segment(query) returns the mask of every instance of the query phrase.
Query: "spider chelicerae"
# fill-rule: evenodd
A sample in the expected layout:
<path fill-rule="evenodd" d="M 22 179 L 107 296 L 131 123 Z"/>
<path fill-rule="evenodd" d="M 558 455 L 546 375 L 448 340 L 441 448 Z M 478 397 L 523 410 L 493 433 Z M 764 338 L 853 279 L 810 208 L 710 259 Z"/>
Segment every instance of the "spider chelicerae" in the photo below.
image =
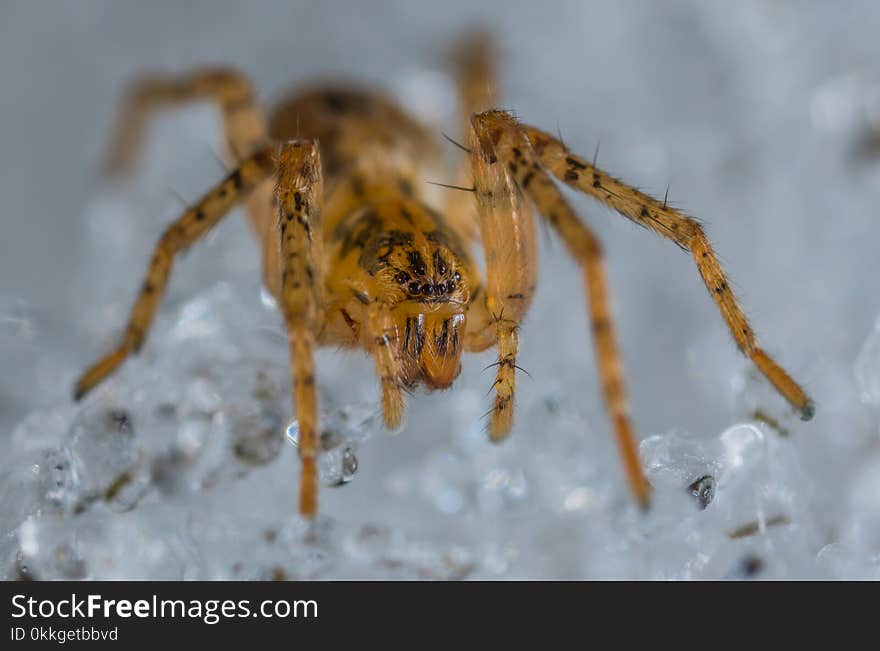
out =
<path fill-rule="evenodd" d="M 130 168 L 140 149 L 147 123 L 156 110 L 191 101 L 214 100 L 222 113 L 228 149 L 238 163 L 236 169 L 188 209 L 160 237 L 119 347 L 88 368 L 75 385 L 75 399 L 80 399 L 142 347 L 178 254 L 199 240 L 242 200 L 263 251 L 263 282 L 281 306 L 288 333 L 301 462 L 300 513 L 311 518 L 317 511 L 316 461 L 319 429 L 313 350 L 317 344 L 364 349 L 374 358 L 384 419 L 390 429 L 401 425 L 407 391 L 420 383 L 431 389 L 449 388 L 459 373 L 462 353 L 498 348 L 494 394 L 488 429 L 492 441 L 502 441 L 511 429 L 516 379 L 519 325 L 530 305 L 537 281 L 535 212 L 548 222 L 581 267 L 602 389 L 631 491 L 639 505 L 648 506 L 651 491 L 642 469 L 628 411 L 626 389 L 614 330 L 600 242 L 564 199 L 557 182 L 579 190 L 690 252 L 701 276 L 740 349 L 805 420 L 813 416 L 813 403 L 799 386 L 758 344 L 700 223 L 618 180 L 569 150 L 561 140 L 496 108 L 492 41 L 482 32 L 459 41 L 454 62 L 465 140 L 455 193 L 425 182 L 443 172 L 437 137 L 381 91 L 323 84 L 293 91 L 265 114 L 247 77 L 232 69 L 198 69 L 185 74 L 148 76 L 135 82 L 121 110 L 107 163 L 112 172 Z M 479 244 L 484 248 L 485 277 L 479 272 L 470 251 Z"/>

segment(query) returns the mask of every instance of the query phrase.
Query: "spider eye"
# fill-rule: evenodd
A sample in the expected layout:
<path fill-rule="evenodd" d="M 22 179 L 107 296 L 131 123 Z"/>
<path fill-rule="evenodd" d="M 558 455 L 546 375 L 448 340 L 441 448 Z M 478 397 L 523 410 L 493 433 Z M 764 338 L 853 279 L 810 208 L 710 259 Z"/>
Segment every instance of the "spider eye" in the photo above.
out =
<path fill-rule="evenodd" d="M 459 272 L 455 272 L 453 278 L 454 276 L 455 281 L 457 282 L 461 281 L 461 276 Z"/>
<path fill-rule="evenodd" d="M 424 284 L 421 289 L 422 293 L 426 295 L 430 295 L 433 293 L 433 289 L 435 289 L 429 284 Z"/>
<path fill-rule="evenodd" d="M 412 294 L 418 294 L 420 290 L 420 286 L 418 282 L 411 282 L 408 287 L 408 291 Z"/>
<path fill-rule="evenodd" d="M 418 251 L 410 251 L 408 256 L 411 267 L 415 275 L 424 275 L 427 271 L 425 263 Z"/>
<path fill-rule="evenodd" d="M 405 272 L 402 271 L 397 274 L 396 273 L 395 279 L 399 284 L 403 284 L 407 282 L 409 280 L 409 276 L 410 275 Z"/>

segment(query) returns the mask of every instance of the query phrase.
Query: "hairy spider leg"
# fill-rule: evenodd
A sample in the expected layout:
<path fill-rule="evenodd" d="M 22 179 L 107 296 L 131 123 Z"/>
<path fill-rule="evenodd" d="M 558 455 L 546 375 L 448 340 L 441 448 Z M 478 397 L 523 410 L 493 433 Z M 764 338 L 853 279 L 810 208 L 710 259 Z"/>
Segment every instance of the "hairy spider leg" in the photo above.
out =
<path fill-rule="evenodd" d="M 577 216 L 540 163 L 514 118 L 503 111 L 490 111 L 473 116 L 475 157 L 483 158 L 487 166 L 496 169 L 495 174 L 509 176 L 535 203 L 539 212 L 560 236 L 571 254 L 580 265 L 589 300 L 589 315 L 604 397 L 609 412 L 631 491 L 639 504 L 645 508 L 649 506 L 651 489 L 642 469 L 630 417 L 622 364 L 613 326 L 608 285 L 604 267 L 602 247 L 595 235 Z"/>
<path fill-rule="evenodd" d="M 803 420 L 812 419 L 815 409 L 814 403 L 791 376 L 759 346 L 753 330 L 749 324 L 731 288 L 724 271 L 700 223 L 659 201 L 616 179 L 570 151 L 561 141 L 534 127 L 522 126 L 523 131 L 542 164 L 564 183 L 598 200 L 627 218 L 669 239 L 691 253 L 701 277 L 722 315 L 738 347 L 755 365 L 778 391 L 800 414 Z"/>
<path fill-rule="evenodd" d="M 508 436 L 513 418 L 519 324 L 529 307 L 535 290 L 537 269 L 536 234 L 531 210 L 506 166 L 497 164 L 495 154 L 484 146 L 477 130 L 472 129 L 470 140 L 473 184 L 478 211 L 480 233 L 486 264 L 486 293 L 480 302 L 472 303 L 471 324 L 468 346 L 472 350 L 481 350 L 492 344 L 498 345 L 498 359 L 494 385 L 495 397 L 489 424 L 490 440 L 499 441 Z"/>
<path fill-rule="evenodd" d="M 465 189 L 473 187 L 472 164 L 467 147 L 471 130 L 470 121 L 473 114 L 495 108 L 498 99 L 497 86 L 497 47 L 493 36 L 484 30 L 475 30 L 464 35 L 454 43 L 451 62 L 457 85 L 460 122 L 459 141 L 453 141 L 457 147 L 465 149 L 464 155 L 459 156 L 459 163 L 455 172 L 455 185 Z M 471 196 L 465 191 L 451 191 L 446 194 L 444 212 L 451 220 L 460 225 L 462 234 L 468 242 L 477 242 L 479 235 L 479 223 L 474 211 L 474 204 Z"/>
<path fill-rule="evenodd" d="M 119 367 L 129 355 L 137 353 L 144 342 L 172 270 L 174 258 L 201 238 L 238 202 L 248 195 L 260 182 L 269 177 L 274 169 L 274 148 L 266 146 L 244 160 L 240 166 L 206 194 L 165 230 L 156 245 L 145 277 L 120 344 L 116 349 L 93 365 L 80 377 L 75 386 L 74 397 L 77 401 Z"/>
<path fill-rule="evenodd" d="M 299 510 L 304 517 L 313 517 L 317 510 L 317 480 L 316 465 L 319 425 L 313 354 L 318 329 L 322 320 L 323 290 L 323 264 L 321 213 L 323 197 L 323 180 L 318 146 L 313 140 L 298 140 L 285 143 L 279 151 L 274 194 L 278 205 L 277 222 L 281 245 L 281 306 L 287 328 L 293 384 L 293 400 L 298 422 L 298 449 L 301 465 Z"/>
<path fill-rule="evenodd" d="M 149 121 L 160 111 L 199 101 L 210 101 L 218 105 L 222 118 L 228 156 L 234 165 L 270 142 L 267 127 L 267 121 L 250 80 L 239 71 L 224 67 L 207 67 L 178 74 L 156 73 L 143 76 L 131 84 L 121 105 L 105 159 L 105 171 L 111 174 L 129 172 L 140 155 Z M 272 181 L 268 180 L 251 191 L 246 203 L 246 209 L 253 230 L 261 244 L 264 283 L 277 300 L 280 290 L 280 272 L 278 230 L 272 227 L 274 212 L 272 205 Z"/>
<path fill-rule="evenodd" d="M 399 336 L 398 328 L 392 314 L 391 306 L 386 303 L 372 302 L 369 307 L 368 320 L 369 332 L 373 342 L 373 354 L 376 372 L 380 380 L 382 409 L 384 421 L 388 428 L 394 430 L 401 426 L 406 406 L 404 392 L 400 379 L 404 372 L 402 367 L 401 348 L 398 344 Z"/>

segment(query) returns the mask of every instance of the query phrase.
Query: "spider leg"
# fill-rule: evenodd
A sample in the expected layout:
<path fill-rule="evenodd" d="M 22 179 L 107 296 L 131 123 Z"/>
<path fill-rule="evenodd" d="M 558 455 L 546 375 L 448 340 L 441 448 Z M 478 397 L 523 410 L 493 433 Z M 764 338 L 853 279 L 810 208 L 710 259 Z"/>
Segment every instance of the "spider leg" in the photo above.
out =
<path fill-rule="evenodd" d="M 497 45 L 492 34 L 484 29 L 476 29 L 465 34 L 455 43 L 452 61 L 456 75 L 463 121 L 462 130 L 466 135 L 470 129 L 470 116 L 476 113 L 488 110 L 496 104 L 497 96 Z"/>
<path fill-rule="evenodd" d="M 533 200 L 538 209 L 562 238 L 570 253 L 580 264 L 589 298 L 589 313 L 605 402 L 609 411 L 631 491 L 640 505 L 646 508 L 649 504 L 651 490 L 640 464 L 638 449 L 631 424 L 623 372 L 612 321 L 608 287 L 600 243 L 588 227 L 582 223 L 542 166 L 516 122 L 508 113 L 491 111 L 473 116 L 474 139 L 485 167 L 514 180 L 517 186 Z"/>
<path fill-rule="evenodd" d="M 691 252 L 699 273 L 722 315 L 739 349 L 748 357 L 787 401 L 800 412 L 802 420 L 812 419 L 815 409 L 814 404 L 804 391 L 778 363 L 759 347 L 756 337 L 733 293 L 724 271 L 701 225 L 695 220 L 618 180 L 568 150 L 563 143 L 541 130 L 528 126 L 521 126 L 523 131 L 541 163 L 560 180 L 607 205 L 634 222 L 648 228 L 673 241 L 682 248 Z"/>
<path fill-rule="evenodd" d="M 401 363 L 398 342 L 399 335 L 388 306 L 380 303 L 373 303 L 370 307 L 368 319 L 372 341 L 376 372 L 380 379 L 383 415 L 386 426 L 393 430 L 401 426 L 405 408 L 405 400 L 403 388 L 400 382 Z"/>
<path fill-rule="evenodd" d="M 497 100 L 496 85 L 496 44 L 491 34 L 483 30 L 477 30 L 465 34 L 453 44 L 451 62 L 458 92 L 459 114 L 461 118 L 460 135 L 457 140 L 446 137 L 459 148 L 464 150 L 464 155 L 460 156 L 453 184 L 464 189 L 473 187 L 469 150 L 467 144 L 469 139 L 471 115 L 494 107 Z M 475 241 L 478 234 L 478 223 L 474 213 L 474 203 L 468 192 L 453 189 L 445 193 L 444 213 L 459 230 L 467 242 Z"/>
<path fill-rule="evenodd" d="M 281 305 L 288 333 L 293 381 L 293 398 L 299 426 L 299 440 L 298 449 L 302 467 L 299 511 L 305 517 L 313 517 L 317 509 L 317 484 L 316 461 L 318 450 L 318 410 L 314 370 L 313 351 L 322 319 L 323 283 L 324 278 L 321 216 L 323 184 L 319 151 L 316 142 L 308 140 L 297 140 L 284 144 L 279 152 L 275 191 L 278 210 L 277 228 L 280 234 L 281 286 Z"/>
<path fill-rule="evenodd" d="M 113 133 L 105 159 L 105 170 L 109 173 L 129 171 L 141 152 L 148 122 L 159 110 L 197 101 L 213 101 L 218 104 L 223 117 L 229 153 L 236 159 L 245 157 L 266 142 L 267 129 L 265 119 L 256 99 L 252 84 L 243 74 L 227 68 L 206 68 L 179 75 L 154 74 L 139 78 L 128 89 L 117 117 Z"/>
<path fill-rule="evenodd" d="M 235 70 L 226 68 L 202 68 L 178 75 L 155 74 L 139 78 L 130 86 L 119 111 L 105 160 L 105 171 L 110 174 L 130 171 L 141 152 L 148 123 L 159 111 L 197 101 L 211 101 L 216 103 L 222 115 L 228 156 L 234 161 L 240 161 L 269 142 L 266 120 L 251 83 L 245 75 Z M 272 228 L 273 212 L 271 203 L 272 183 L 267 181 L 252 191 L 246 205 L 252 227 L 262 244 L 264 282 L 273 295 L 278 299 L 280 288 L 280 263 L 278 257 L 279 244 L 276 229 Z"/>
<path fill-rule="evenodd" d="M 496 319 L 488 307 L 488 296 L 482 283 L 471 289 L 465 345 L 465 351 L 479 353 L 497 344 L 497 334 L 495 324 Z"/>
<path fill-rule="evenodd" d="M 264 147 L 243 161 L 239 167 L 205 195 L 164 231 L 157 243 L 145 278 L 121 342 L 116 349 L 93 365 L 80 377 L 75 386 L 74 399 L 78 400 L 119 367 L 129 355 L 137 353 L 143 344 L 171 272 L 175 256 L 192 245 L 208 232 L 239 201 L 244 197 L 259 183 L 270 176 L 274 168 L 273 147 Z"/>
<path fill-rule="evenodd" d="M 486 255 L 487 283 L 472 289 L 468 328 L 465 346 L 471 352 L 481 351 L 493 345 L 498 347 L 496 375 L 492 388 L 495 392 L 494 404 L 490 412 L 489 433 L 493 441 L 501 441 L 507 436 L 512 425 L 516 384 L 519 323 L 529 306 L 535 287 L 536 261 L 534 225 L 529 209 L 522 201 L 510 178 L 505 173 L 495 174 L 475 149 L 471 116 L 497 104 L 497 46 L 490 32 L 477 30 L 467 34 L 456 43 L 453 63 L 456 74 L 463 134 L 470 147 L 457 143 L 468 155 L 463 157 L 456 178 L 460 187 L 474 187 L 479 219 L 474 221 L 472 200 L 467 192 L 449 192 L 445 210 L 473 240 L 479 231 Z"/>
<path fill-rule="evenodd" d="M 512 423 L 516 377 L 516 358 L 518 351 L 518 327 L 530 304 L 535 289 L 537 261 L 535 227 L 530 209 L 505 166 L 493 163 L 473 128 L 470 143 L 471 149 L 472 177 L 475 189 L 481 239 L 485 254 L 486 272 L 485 296 L 472 291 L 466 347 L 473 352 L 497 343 L 499 355 L 495 383 L 495 400 L 490 419 L 489 433 L 493 441 L 500 441 L 508 434 Z"/>

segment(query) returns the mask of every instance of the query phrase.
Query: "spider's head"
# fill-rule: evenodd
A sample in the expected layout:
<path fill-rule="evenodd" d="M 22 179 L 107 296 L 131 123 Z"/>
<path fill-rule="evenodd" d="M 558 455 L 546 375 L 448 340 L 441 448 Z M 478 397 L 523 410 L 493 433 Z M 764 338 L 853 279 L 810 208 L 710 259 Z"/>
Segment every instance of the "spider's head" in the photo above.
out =
<path fill-rule="evenodd" d="M 466 314 L 469 306 L 471 289 L 476 274 L 474 265 L 460 237 L 443 217 L 416 201 L 404 199 L 379 202 L 357 220 L 341 238 L 341 251 L 350 250 L 362 272 L 364 293 L 380 304 L 390 306 L 400 367 L 399 378 L 404 385 L 411 387 L 421 383 L 430 389 L 448 388 L 459 374 L 461 356 L 464 346 Z"/>
<path fill-rule="evenodd" d="M 400 251 L 393 278 L 397 300 L 393 313 L 397 330 L 402 362 L 401 381 L 410 386 L 422 382 L 430 389 L 444 389 L 450 386 L 460 372 L 470 291 L 467 283 L 469 264 L 444 244 L 426 242 L 424 247 L 416 246 Z"/>

